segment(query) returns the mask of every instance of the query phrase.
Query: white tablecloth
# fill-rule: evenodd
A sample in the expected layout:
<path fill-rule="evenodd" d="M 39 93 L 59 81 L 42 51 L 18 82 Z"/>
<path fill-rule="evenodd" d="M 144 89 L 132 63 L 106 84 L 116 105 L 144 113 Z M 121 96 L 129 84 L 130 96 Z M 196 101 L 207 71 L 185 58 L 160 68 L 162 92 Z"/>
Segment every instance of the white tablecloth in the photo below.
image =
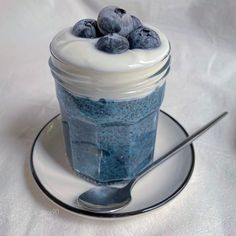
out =
<path fill-rule="evenodd" d="M 30 0 L 0 0 L 0 66 L 1 70 L 0 83 L 0 220 L 0 235 L 73 235 L 90 236 L 101 235 L 105 236 L 134 235 L 138 236 L 147 235 L 236 235 L 236 159 L 235 155 L 236 147 L 236 42 L 236 2 L 232 0 L 178 0 L 154 0 L 106 1 L 86 0 L 82 1 Z M 230 112 L 229 116 L 197 141 L 195 142 L 196 162 L 194 173 L 186 189 L 174 200 L 162 208 L 140 216 L 116 221 L 103 221 L 87 219 L 67 212 L 53 204 L 39 191 L 32 178 L 29 168 L 29 161 L 31 145 L 39 129 L 52 117 L 59 112 L 54 87 L 54 82 L 50 73 L 47 62 L 49 55 L 49 43 L 53 36 L 64 27 L 72 25 L 79 19 L 87 17 L 95 17 L 99 9 L 112 3 L 123 7 L 143 20 L 159 27 L 170 39 L 172 46 L 172 70 L 168 78 L 168 84 L 163 109 L 179 121 L 190 133 L 226 109 Z"/>

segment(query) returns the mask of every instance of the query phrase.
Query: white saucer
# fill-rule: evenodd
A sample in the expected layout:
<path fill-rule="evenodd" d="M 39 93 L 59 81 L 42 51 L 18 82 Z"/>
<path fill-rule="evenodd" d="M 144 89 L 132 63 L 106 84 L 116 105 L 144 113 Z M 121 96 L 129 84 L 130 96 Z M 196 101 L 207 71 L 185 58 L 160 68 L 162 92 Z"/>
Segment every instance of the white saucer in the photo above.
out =
<path fill-rule="evenodd" d="M 194 150 L 193 145 L 188 146 L 173 157 L 152 171 L 135 185 L 132 191 L 132 200 L 130 204 L 124 208 L 114 213 L 96 213 L 84 210 L 76 202 L 77 196 L 95 185 L 87 182 L 74 174 L 73 173 L 66 156 L 65 152 L 60 115 L 57 115 L 43 127 L 37 136 L 32 147 L 31 160 L 31 170 L 36 183 L 47 197 L 60 206 L 74 213 L 87 216 L 107 218 L 112 218 L 136 215 L 142 213 L 155 209 L 165 204 L 176 196 L 181 192 L 188 182 L 193 171 L 194 165 Z M 178 122 L 166 113 L 161 111 L 159 117 L 158 129 L 155 158 L 157 158 L 185 138 L 188 134 Z"/>

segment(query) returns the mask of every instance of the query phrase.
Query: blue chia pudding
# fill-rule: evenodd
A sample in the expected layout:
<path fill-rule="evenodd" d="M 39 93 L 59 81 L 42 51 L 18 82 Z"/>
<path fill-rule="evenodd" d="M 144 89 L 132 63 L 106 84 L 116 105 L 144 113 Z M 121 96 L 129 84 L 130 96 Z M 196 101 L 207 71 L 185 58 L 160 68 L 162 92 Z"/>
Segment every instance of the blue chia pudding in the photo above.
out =
<path fill-rule="evenodd" d="M 157 129 L 158 114 L 164 97 L 166 83 L 165 78 L 170 68 L 170 44 L 165 35 L 156 27 L 146 26 L 135 16 L 129 14 L 125 10 L 115 6 L 107 6 L 100 11 L 96 20 L 88 18 L 78 21 L 74 26 L 64 29 L 55 36 L 50 45 L 51 56 L 48 62 L 55 80 L 57 97 L 60 105 L 66 152 L 74 173 L 86 180 L 99 184 L 108 184 L 116 182 L 124 182 L 133 178 L 149 164 L 153 159 Z"/>
<path fill-rule="evenodd" d="M 74 96 L 58 83 L 56 85 L 57 96 L 59 101 L 66 144 L 66 150 L 75 173 L 97 182 L 104 183 L 116 181 L 122 181 L 131 179 L 147 165 L 152 161 L 153 157 L 159 109 L 163 99 L 165 88 L 165 83 L 149 95 L 141 99 L 126 101 L 115 101 L 102 99 L 95 101 L 85 97 Z"/>

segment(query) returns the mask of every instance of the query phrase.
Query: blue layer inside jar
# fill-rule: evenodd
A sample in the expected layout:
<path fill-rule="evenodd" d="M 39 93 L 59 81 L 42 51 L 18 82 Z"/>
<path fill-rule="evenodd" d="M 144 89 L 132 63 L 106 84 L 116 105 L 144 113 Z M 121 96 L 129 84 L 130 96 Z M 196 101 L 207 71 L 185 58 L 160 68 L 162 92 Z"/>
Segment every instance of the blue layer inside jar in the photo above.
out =
<path fill-rule="evenodd" d="M 165 84 L 158 88 L 146 97 L 140 99 L 115 101 L 102 99 L 95 101 L 85 97 L 75 96 L 65 89 L 63 86 L 56 82 L 57 95 L 61 109 L 63 128 L 67 153 L 73 169 L 75 173 L 83 177 L 96 183 L 103 184 L 130 180 L 147 165 L 152 161 L 154 152 L 157 124 L 159 110 L 163 99 L 165 88 Z"/>

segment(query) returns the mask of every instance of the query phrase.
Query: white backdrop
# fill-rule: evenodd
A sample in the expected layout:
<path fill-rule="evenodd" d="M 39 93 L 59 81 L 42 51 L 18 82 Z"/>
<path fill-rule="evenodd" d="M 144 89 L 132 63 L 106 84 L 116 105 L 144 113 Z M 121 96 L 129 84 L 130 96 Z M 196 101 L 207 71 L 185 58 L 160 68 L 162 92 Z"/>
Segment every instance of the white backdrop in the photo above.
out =
<path fill-rule="evenodd" d="M 236 106 L 236 0 L 178 0 L 150 0 L 108 1 L 86 0 L 82 1 L 30 0 L 0 0 L 0 66 L 1 70 L 0 83 L 0 201 L 0 235 L 73 235 L 90 236 L 151 235 L 236 235 L 236 156 Z M 186 189 L 174 200 L 164 207 L 148 214 L 124 220 L 106 222 L 102 221 L 85 219 L 62 210 L 48 200 L 38 189 L 31 176 L 28 164 L 32 142 L 40 128 L 59 111 L 54 88 L 54 83 L 47 64 L 49 53 L 48 47 L 51 39 L 61 28 L 75 24 L 77 20 L 87 17 L 95 17 L 99 9 L 108 4 L 116 4 L 126 9 L 143 20 L 155 25 L 165 32 L 172 44 L 172 70 L 169 75 L 166 95 L 162 108 L 180 122 L 190 133 L 226 109 L 230 112 L 229 116 L 195 143 L 196 161 L 195 171 Z"/>

